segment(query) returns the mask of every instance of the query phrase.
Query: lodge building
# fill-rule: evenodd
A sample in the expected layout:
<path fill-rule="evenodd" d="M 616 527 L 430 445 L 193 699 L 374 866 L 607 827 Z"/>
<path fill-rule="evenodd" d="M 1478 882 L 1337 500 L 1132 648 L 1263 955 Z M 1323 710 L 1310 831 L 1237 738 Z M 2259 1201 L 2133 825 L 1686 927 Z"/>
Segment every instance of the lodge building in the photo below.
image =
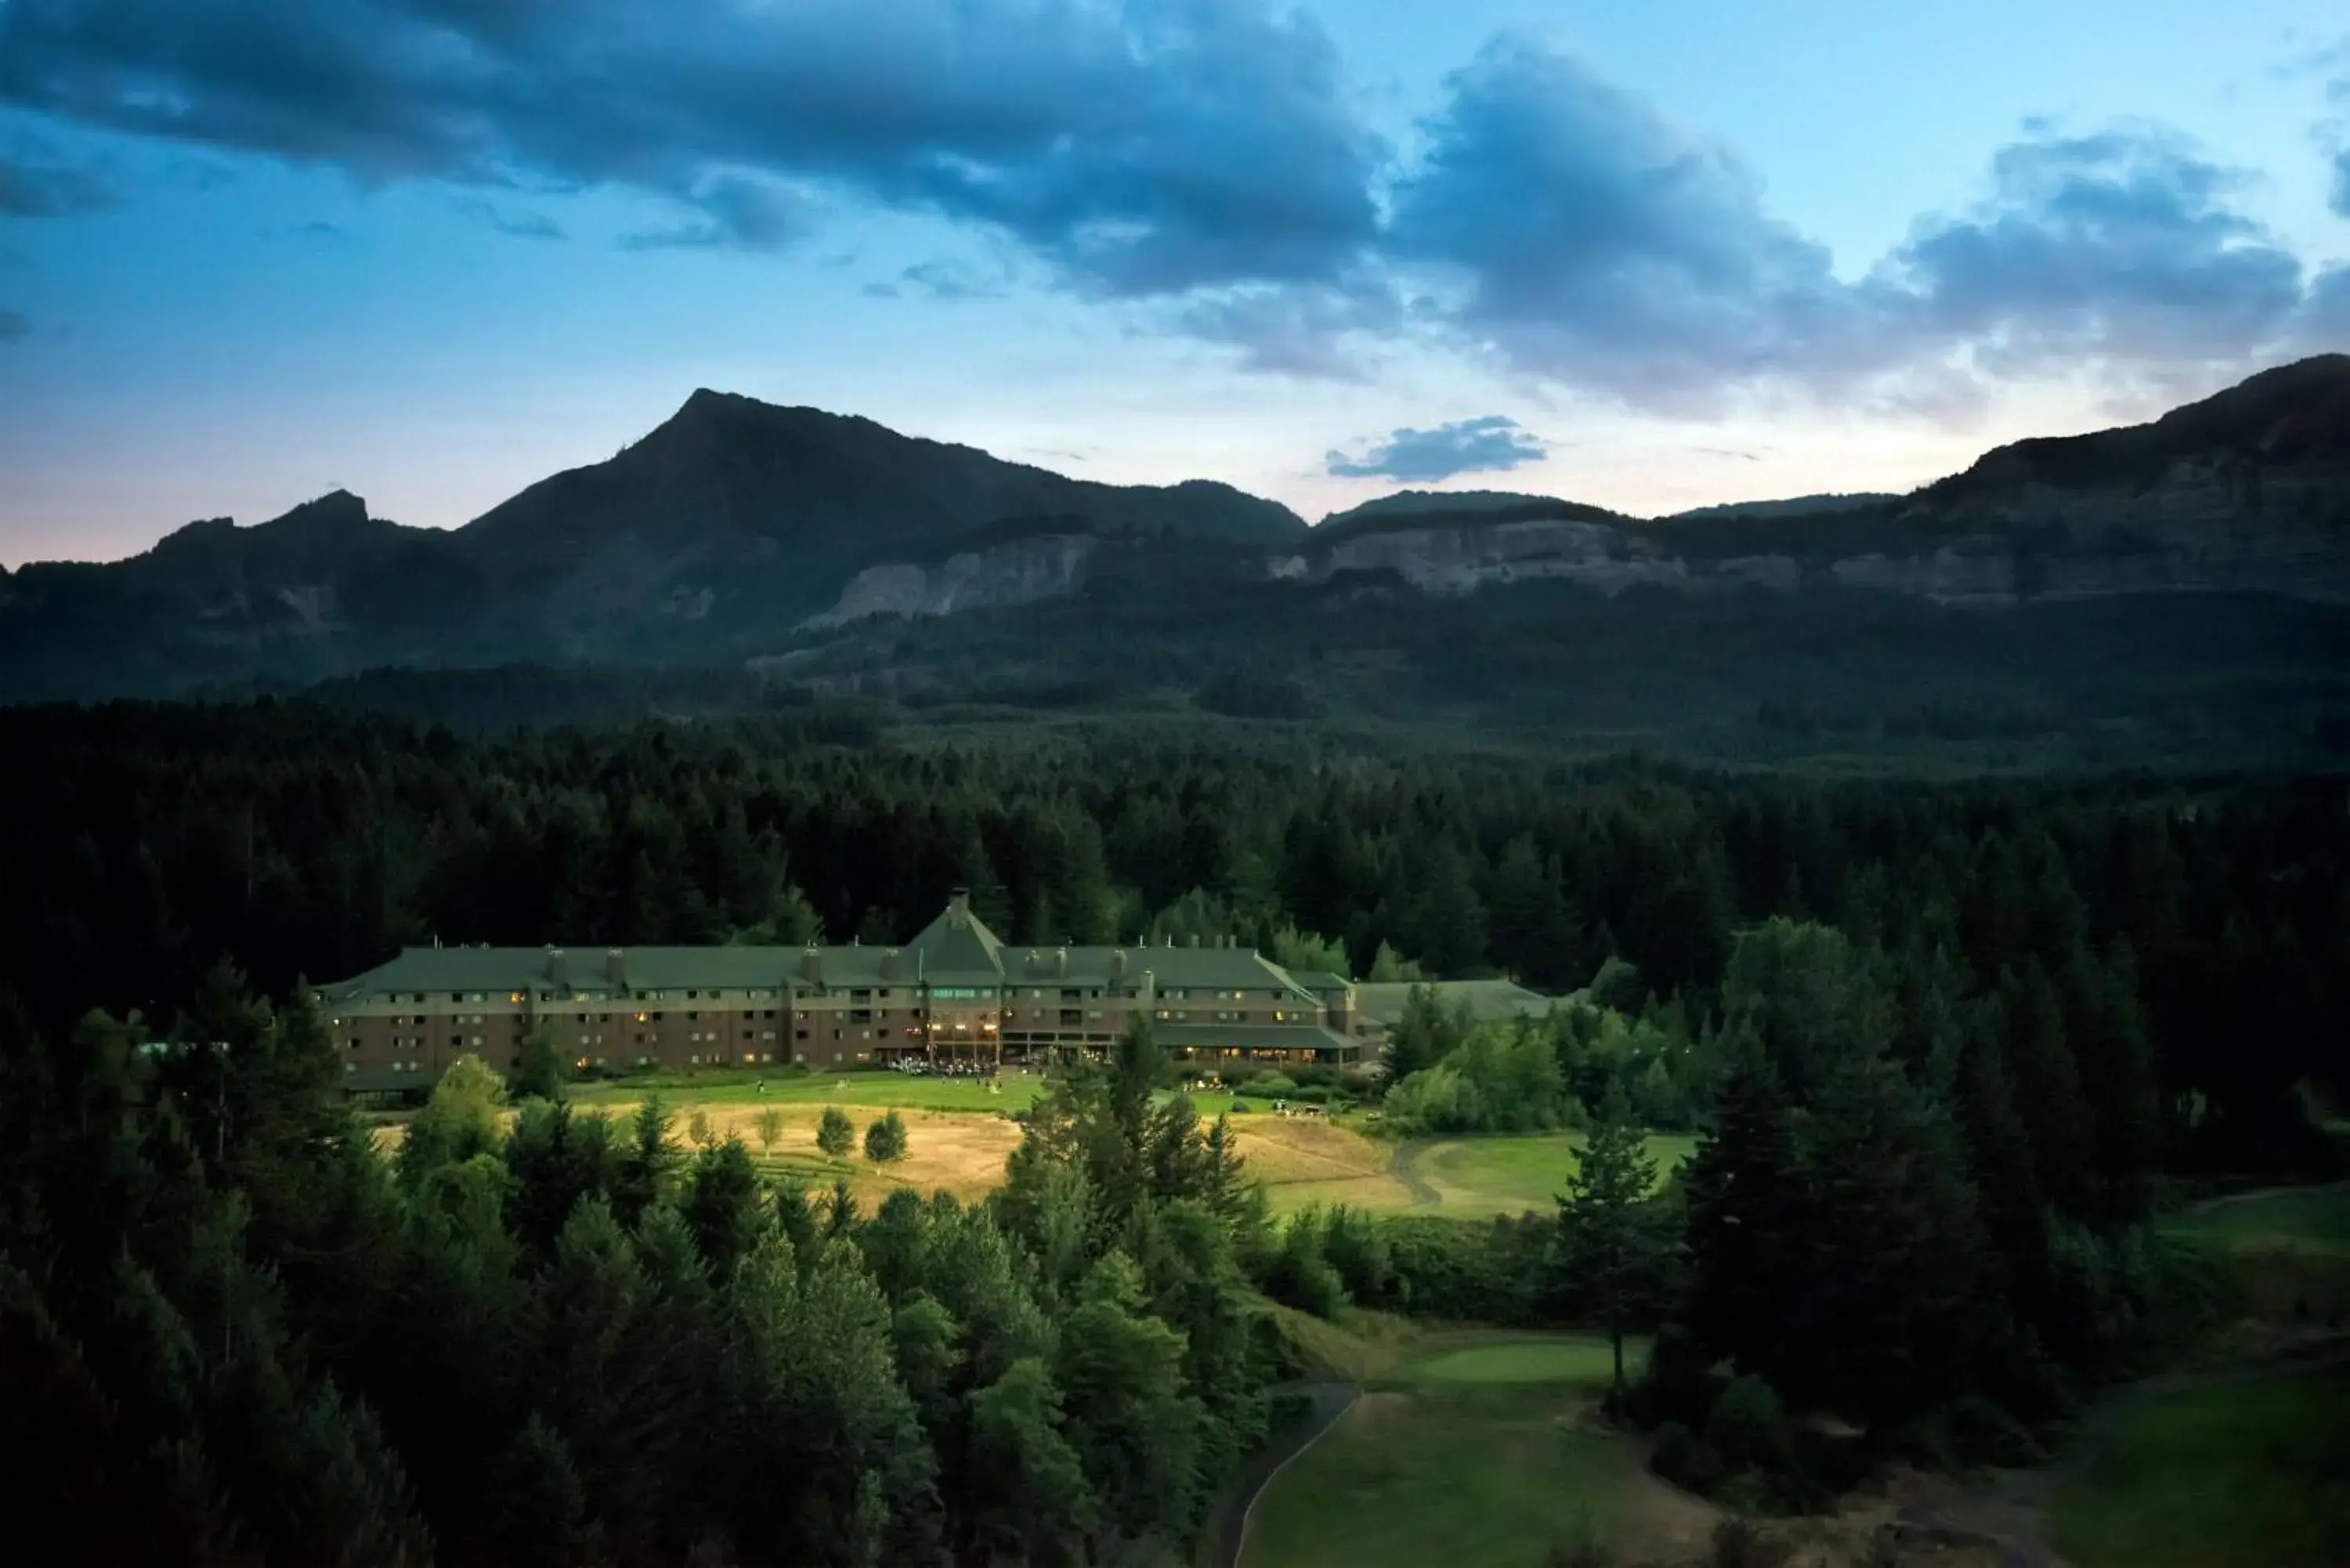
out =
<path fill-rule="evenodd" d="M 575 1065 L 613 1071 L 801 1064 L 818 1069 L 890 1064 L 910 1055 L 935 1064 L 1040 1062 L 1107 1048 L 1138 1013 L 1173 1055 L 1202 1064 L 1238 1060 L 1346 1064 L 1363 1058 L 1352 984 L 1335 975 L 1290 972 L 1251 950 L 1227 945 L 1007 947 L 983 924 L 960 889 L 929 927 L 902 946 L 629 947 L 582 952 L 559 948 L 411 947 L 377 969 L 318 990 L 317 999 L 355 1093 L 422 1087 L 464 1054 L 507 1071 L 541 1024 Z"/>

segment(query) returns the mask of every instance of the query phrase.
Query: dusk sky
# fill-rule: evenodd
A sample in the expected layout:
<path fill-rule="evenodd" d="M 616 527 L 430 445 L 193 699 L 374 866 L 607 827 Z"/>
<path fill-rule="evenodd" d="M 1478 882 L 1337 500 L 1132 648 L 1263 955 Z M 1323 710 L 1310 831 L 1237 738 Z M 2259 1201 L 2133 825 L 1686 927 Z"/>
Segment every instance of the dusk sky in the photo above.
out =
<path fill-rule="evenodd" d="M 538 477 L 611 455 L 703 386 L 840 411 L 1107 482 L 1219 478 L 1318 515 L 1403 485 L 1532 490 L 1646 514 L 1741 498 L 1914 486 L 2006 440 L 2137 419 L 2279 360 L 2350 346 L 2350 52 L 2339 0 L 1979 0 L 1887 3 L 1097 0 L 0 0 L 0 561 L 125 556 L 198 516 L 257 522 L 338 485 L 405 524 L 458 525 Z"/>

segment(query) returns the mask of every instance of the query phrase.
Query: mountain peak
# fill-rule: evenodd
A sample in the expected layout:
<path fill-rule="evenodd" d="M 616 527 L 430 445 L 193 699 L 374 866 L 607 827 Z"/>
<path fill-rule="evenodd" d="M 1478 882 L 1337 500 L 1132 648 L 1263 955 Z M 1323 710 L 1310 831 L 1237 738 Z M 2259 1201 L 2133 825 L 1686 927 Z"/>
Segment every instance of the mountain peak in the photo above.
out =
<path fill-rule="evenodd" d="M 369 514 L 364 499 L 340 487 L 300 504 L 261 526 L 313 530 L 362 526 L 369 521 Z"/>

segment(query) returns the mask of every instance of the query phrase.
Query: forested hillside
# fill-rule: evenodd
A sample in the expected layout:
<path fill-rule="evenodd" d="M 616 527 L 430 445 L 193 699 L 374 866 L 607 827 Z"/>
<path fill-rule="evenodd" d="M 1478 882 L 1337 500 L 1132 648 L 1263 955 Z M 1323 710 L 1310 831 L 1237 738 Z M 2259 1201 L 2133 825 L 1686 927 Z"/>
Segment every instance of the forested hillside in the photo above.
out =
<path fill-rule="evenodd" d="M 1582 985 L 1612 956 L 1697 1020 L 1717 1006 L 1736 932 L 1773 914 L 1830 923 L 1865 947 L 1908 956 L 1949 999 L 2127 991 L 2161 1067 L 2165 1103 L 2272 1124 L 2291 1084 L 2340 1066 L 2324 1022 L 2350 1008 L 2350 829 L 2340 780 L 1927 784 L 1759 780 L 1619 762 L 1573 769 L 1324 756 L 1318 761 L 1112 742 L 1055 748 L 835 746 L 799 721 L 520 734 L 499 742 L 267 704 L 244 709 L 18 710 L 0 716 L 0 743 L 13 759 L 0 825 L 0 929 L 16 988 L 43 1027 L 59 1031 L 94 1004 L 172 1021 L 213 964 L 234 960 L 267 992 L 359 971 L 407 943 L 586 944 L 904 937 L 962 884 L 1007 940 L 1097 940 L 1216 931 L 1369 972 L 1383 952 L 1442 977 L 1505 972 L 1549 991 Z"/>

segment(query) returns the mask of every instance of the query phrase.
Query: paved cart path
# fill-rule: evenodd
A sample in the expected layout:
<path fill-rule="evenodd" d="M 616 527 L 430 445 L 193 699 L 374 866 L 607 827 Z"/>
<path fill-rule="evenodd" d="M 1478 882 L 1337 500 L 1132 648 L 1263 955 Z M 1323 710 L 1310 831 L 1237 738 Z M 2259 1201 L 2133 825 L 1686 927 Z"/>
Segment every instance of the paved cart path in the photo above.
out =
<path fill-rule="evenodd" d="M 1283 1391 L 1305 1395 L 1310 1402 L 1309 1411 L 1253 1459 L 1219 1511 L 1213 1529 L 1214 1551 L 1211 1560 L 1219 1568 L 1238 1568 L 1246 1542 L 1247 1531 L 1254 1508 L 1266 1489 L 1286 1465 L 1326 1433 L 1359 1396 L 1360 1389 L 1349 1383 L 1320 1382 L 1292 1385 Z"/>

